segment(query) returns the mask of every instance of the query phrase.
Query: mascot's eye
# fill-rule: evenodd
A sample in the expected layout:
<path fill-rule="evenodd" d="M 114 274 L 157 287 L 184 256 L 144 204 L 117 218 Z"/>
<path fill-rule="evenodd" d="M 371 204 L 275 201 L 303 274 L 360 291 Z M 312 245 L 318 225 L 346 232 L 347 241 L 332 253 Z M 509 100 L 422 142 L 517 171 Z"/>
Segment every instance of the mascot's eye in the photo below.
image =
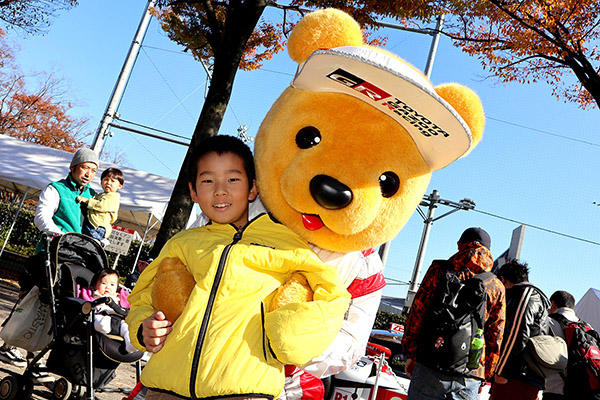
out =
<path fill-rule="evenodd" d="M 379 182 L 382 194 L 383 197 L 388 198 L 394 195 L 398 191 L 400 184 L 400 179 L 394 172 L 388 171 L 384 173 L 379 177 Z"/>
<path fill-rule="evenodd" d="M 299 130 L 296 136 L 296 142 L 297 146 L 301 149 L 307 149 L 315 146 L 320 143 L 321 139 L 321 135 L 319 130 L 312 126 L 307 126 Z"/>

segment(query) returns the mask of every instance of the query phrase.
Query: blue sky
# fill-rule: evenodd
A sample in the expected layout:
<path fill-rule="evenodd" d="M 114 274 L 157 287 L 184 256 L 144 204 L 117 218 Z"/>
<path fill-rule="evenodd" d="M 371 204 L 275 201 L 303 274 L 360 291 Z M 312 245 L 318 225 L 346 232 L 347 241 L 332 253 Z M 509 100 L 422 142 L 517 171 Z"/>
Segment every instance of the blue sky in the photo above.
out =
<path fill-rule="evenodd" d="M 474 89 L 481 98 L 488 118 L 483 141 L 469 156 L 434 174 L 427 192 L 437 189 L 443 199 L 458 201 L 465 198 L 475 200 L 477 210 L 600 243 L 600 208 L 592 203 L 600 200 L 597 173 L 600 169 L 600 115 L 597 109 L 583 110 L 552 97 L 550 88 L 543 83 L 527 85 L 500 83 L 488 77 L 477 60 L 466 55 L 441 37 L 431 79 L 433 83 L 458 82 Z M 46 36 L 25 36 L 12 30 L 7 35 L 19 48 L 16 58 L 25 72 L 52 71 L 66 80 L 75 105 L 72 114 L 90 117 L 89 129 L 95 130 L 105 108 L 146 3 L 142 0 L 130 1 L 107 0 L 86 2 L 56 18 Z M 206 76 L 202 67 L 169 40 L 153 19 L 118 112 L 124 119 L 190 137 L 202 104 Z M 591 287 L 599 287 L 600 246 L 527 227 L 520 257 L 531 266 L 530 280 L 549 295 L 556 290 L 569 290 L 578 299 Z M 296 65 L 282 52 L 260 70 L 238 73 L 221 133 L 235 135 L 239 125 L 247 125 L 249 134 L 254 135 L 270 106 L 289 83 Z M 474 211 L 460 211 L 434 222 L 425 255 L 424 268 L 434 259 L 448 257 L 456 251 L 456 240 L 467 226 L 482 226 L 492 237 L 492 254 L 496 257 L 508 247 L 512 231 L 518 224 Z M 107 147 L 124 153 L 129 166 L 172 178 L 176 177 L 185 153 L 184 147 L 114 129 L 115 136 L 109 139 Z M 423 227 L 422 218 L 416 212 L 393 242 L 385 272 L 387 277 L 403 281 L 410 280 Z M 382 34 L 388 36 L 387 48 L 423 70 L 431 38 L 383 28 Z M 388 285 L 383 294 L 404 297 L 407 286 Z M 265 17 L 282 19 L 280 10 L 268 10 Z M 441 206 L 435 212 L 440 215 L 451 209 Z"/>

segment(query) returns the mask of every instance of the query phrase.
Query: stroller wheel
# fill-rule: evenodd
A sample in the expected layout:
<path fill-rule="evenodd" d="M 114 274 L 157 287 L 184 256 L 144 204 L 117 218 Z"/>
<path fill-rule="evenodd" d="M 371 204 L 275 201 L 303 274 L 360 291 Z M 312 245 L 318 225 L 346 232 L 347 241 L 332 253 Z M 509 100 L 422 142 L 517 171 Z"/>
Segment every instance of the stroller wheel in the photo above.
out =
<path fill-rule="evenodd" d="M 17 398 L 30 398 L 33 390 L 33 385 L 31 381 L 27 379 L 22 376 L 9 375 L 0 380 L 0 400 L 13 400 Z"/>
<path fill-rule="evenodd" d="M 55 383 L 53 389 L 53 399 L 58 400 L 65 400 L 69 398 L 71 394 L 72 390 L 72 384 L 68 380 L 64 378 L 59 378 Z"/>
<path fill-rule="evenodd" d="M 12 375 L 5 376 L 0 382 L 0 399 L 5 400 L 11 400 L 15 399 L 18 393 L 18 382 L 16 377 Z"/>

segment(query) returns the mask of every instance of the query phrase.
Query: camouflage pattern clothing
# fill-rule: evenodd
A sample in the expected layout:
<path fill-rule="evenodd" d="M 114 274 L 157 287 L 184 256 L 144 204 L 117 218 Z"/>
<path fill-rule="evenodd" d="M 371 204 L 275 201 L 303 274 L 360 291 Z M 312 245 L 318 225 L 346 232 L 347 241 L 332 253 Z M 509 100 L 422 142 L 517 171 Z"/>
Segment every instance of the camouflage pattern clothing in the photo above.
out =
<path fill-rule="evenodd" d="M 492 378 L 498 361 L 505 321 L 505 289 L 500 280 L 495 277 L 485 282 L 487 298 L 486 302 L 484 331 L 485 345 L 479 368 L 471 371 L 470 376 L 488 380 Z M 413 301 L 409 315 L 405 325 L 405 330 L 402 342 L 403 351 L 407 358 L 416 360 L 418 337 L 423 327 L 424 319 L 431 303 L 434 299 L 435 291 L 438 283 L 445 273 L 446 267 L 441 263 L 434 261 L 428 270 Z M 460 280 L 465 280 L 483 272 L 492 271 L 493 261 L 490 251 L 478 242 L 458 243 L 459 251 L 448 260 L 458 273 Z"/>

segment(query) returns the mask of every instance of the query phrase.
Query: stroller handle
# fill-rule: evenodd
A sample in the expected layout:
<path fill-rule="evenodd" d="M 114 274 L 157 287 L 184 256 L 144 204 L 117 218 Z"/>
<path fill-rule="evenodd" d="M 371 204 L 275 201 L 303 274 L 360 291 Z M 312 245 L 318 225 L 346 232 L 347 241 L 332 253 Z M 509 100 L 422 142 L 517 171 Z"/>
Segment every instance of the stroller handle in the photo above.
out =
<path fill-rule="evenodd" d="M 101 297 L 91 302 L 92 307 L 95 307 L 102 304 L 109 304 L 111 301 L 112 300 L 108 297 Z"/>

